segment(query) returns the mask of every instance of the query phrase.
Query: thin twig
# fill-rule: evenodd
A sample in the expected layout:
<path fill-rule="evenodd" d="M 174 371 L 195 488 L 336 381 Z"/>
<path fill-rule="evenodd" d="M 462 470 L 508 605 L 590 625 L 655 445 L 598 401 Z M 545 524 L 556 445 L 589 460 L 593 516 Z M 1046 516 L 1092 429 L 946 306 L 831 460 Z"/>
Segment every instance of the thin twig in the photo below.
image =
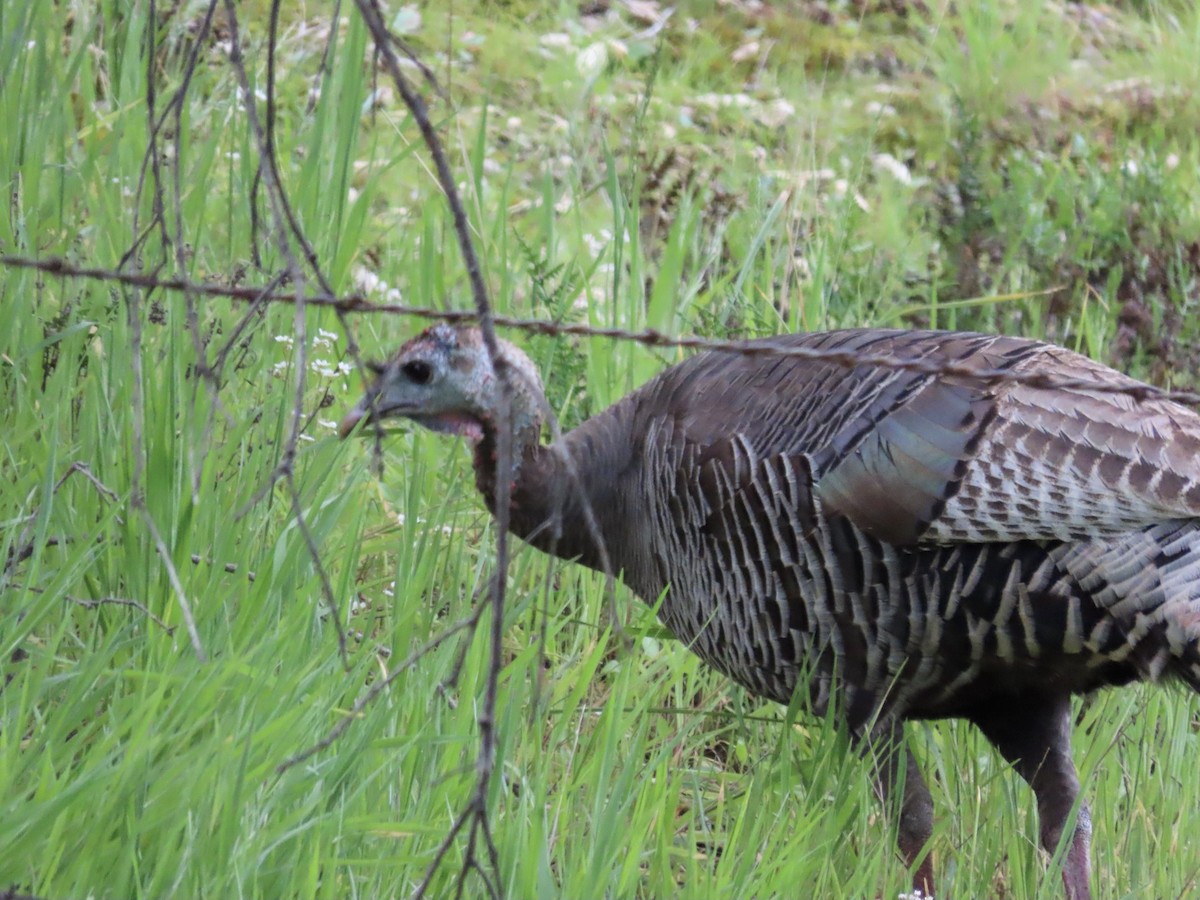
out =
<path fill-rule="evenodd" d="M 426 870 L 425 876 L 412 894 L 412 898 L 420 898 L 425 896 L 429 889 L 433 878 L 439 870 L 443 862 L 459 833 L 467 823 L 469 819 L 473 818 L 474 810 L 470 807 L 457 816 L 435 852 L 432 860 Z"/>
<path fill-rule="evenodd" d="M 338 29 L 341 16 L 341 0 L 335 0 L 329 20 L 330 24 L 314 80 L 315 84 L 321 87 L 317 90 L 310 89 L 306 107 L 306 114 L 310 115 L 315 111 L 318 99 L 323 90 L 323 81 L 329 77 L 332 71 L 331 61 L 333 49 L 337 41 Z"/>
<path fill-rule="evenodd" d="M 452 708 L 457 708 L 457 703 L 450 695 L 450 691 L 457 688 L 458 680 L 465 665 L 467 655 L 474 636 L 473 633 L 469 638 L 460 642 L 458 651 L 448 673 L 439 683 L 436 688 L 437 693 L 443 696 Z M 484 605 L 483 596 L 485 590 L 490 592 L 491 584 L 490 579 L 486 585 L 479 588 L 475 591 L 471 601 L 472 605 L 475 609 L 473 626 L 477 623 Z"/>
<path fill-rule="evenodd" d="M 15 544 L 9 548 L 4 568 L 0 573 L 0 577 L 7 578 L 15 565 L 31 557 L 36 547 L 36 542 L 32 535 L 32 531 L 40 510 L 36 509 L 22 520 L 29 522 Z M 91 471 L 86 463 L 75 461 L 70 464 L 51 490 L 51 496 L 56 495 L 73 474 L 78 473 L 85 477 L 105 499 L 115 502 L 119 500 L 119 495 L 98 479 Z M 45 538 L 41 544 L 45 547 L 56 546 L 62 543 L 58 538 Z"/>
<path fill-rule="evenodd" d="M 186 277 L 188 258 L 183 212 L 184 126 L 183 116 L 185 100 L 199 62 L 200 52 L 215 14 L 216 0 L 211 0 L 201 28 L 184 65 L 181 82 L 163 115 L 163 122 L 170 113 L 174 124 L 172 137 L 174 152 L 168 163 L 172 175 L 175 229 L 174 258 L 175 269 L 180 278 Z M 202 475 L 215 424 L 215 416 L 220 408 L 220 371 L 208 365 L 206 346 L 201 335 L 196 293 L 188 289 L 184 293 L 187 327 L 192 341 L 194 371 L 199 377 L 192 386 L 192 405 L 195 410 L 201 383 L 208 394 L 209 402 L 200 442 L 187 441 L 187 450 L 192 478 L 192 503 L 199 503 Z"/>
<path fill-rule="evenodd" d="M 273 158 L 273 140 L 264 129 L 258 115 L 257 104 L 246 68 L 234 0 L 225 0 L 230 39 L 229 60 L 241 91 L 248 122 L 259 153 L 259 171 L 266 192 L 277 248 L 284 260 L 293 287 L 294 311 L 293 329 L 296 337 L 297 363 L 291 424 L 280 461 L 268 479 L 268 486 L 283 480 L 289 492 L 294 516 L 320 581 L 324 599 L 335 627 L 340 657 L 346 670 L 351 669 L 345 631 L 331 583 L 304 515 L 303 507 L 294 476 L 294 465 L 300 435 L 302 431 L 307 357 L 306 277 L 303 269 L 292 250 L 289 235 L 298 232 L 298 226 L 289 230 L 289 206 Z"/>
<path fill-rule="evenodd" d="M 153 518 L 150 514 L 143 501 L 138 500 L 143 515 L 143 519 L 150 533 L 159 556 L 163 563 L 172 587 L 176 595 L 190 640 L 200 662 L 206 662 L 207 658 L 201 642 L 198 630 L 184 589 L 170 552 Z"/>
<path fill-rule="evenodd" d="M 276 191 L 275 202 L 284 222 L 324 295 L 334 296 L 335 290 L 321 264 L 318 254 L 306 235 L 287 193 L 283 188 L 283 178 L 280 168 L 275 137 L 276 115 L 276 68 L 282 0 L 272 0 L 268 38 L 266 123 L 263 130 L 261 150 L 264 164 L 269 167 Z M 364 363 L 354 330 L 344 310 L 335 308 L 335 314 L 346 338 L 347 344 L 346 351 L 360 372 L 364 369 Z M 376 433 L 376 453 L 381 454 L 380 435 Z M 336 9 L 333 21 L 337 22 Z M 303 331 L 297 337 L 303 339 Z"/>
<path fill-rule="evenodd" d="M 509 522 L 513 468 L 512 381 L 496 335 L 493 312 L 471 236 L 469 224 L 446 154 L 431 122 L 423 98 L 412 89 L 401 70 L 393 48 L 396 41 L 385 24 L 378 0 L 355 0 L 372 37 L 378 57 L 399 92 L 422 135 L 433 162 L 450 211 L 471 289 L 484 343 L 501 389 L 496 418 L 495 500 L 496 518 L 496 564 L 491 595 L 490 655 L 483 701 L 479 713 L 480 746 L 476 760 L 476 782 L 472 797 L 437 852 L 413 898 L 423 898 L 458 832 L 469 818 L 470 828 L 464 860 L 457 883 L 456 894 L 462 896 L 467 871 L 478 871 L 490 897 L 500 898 L 499 859 L 487 814 L 487 799 L 495 765 L 497 744 L 496 712 L 503 659 L 503 636 L 508 564 Z M 488 862 L 495 877 L 495 882 L 480 865 L 476 852 L 476 841 L 481 831 L 488 853 Z"/>
<path fill-rule="evenodd" d="M 90 468 L 86 463 L 75 461 L 70 464 L 67 470 L 54 486 L 53 493 L 57 492 L 69 478 L 73 474 L 77 472 L 85 477 L 96 489 L 102 495 L 112 501 L 120 500 L 117 492 L 106 486 L 91 472 Z"/>
<path fill-rule="evenodd" d="M 92 600 L 67 596 L 68 600 L 82 607 L 92 609 L 104 605 L 116 605 L 133 607 L 144 613 L 148 618 L 165 631 L 169 635 L 173 635 L 174 628 L 168 625 L 140 602 L 135 600 L 126 598 L 108 597 Z"/>
<path fill-rule="evenodd" d="M 143 388 L 144 375 L 140 288 L 155 289 L 154 285 L 137 285 L 131 282 L 121 282 L 132 289 L 126 293 L 126 315 L 130 333 L 132 380 L 131 391 L 134 465 L 131 480 L 130 505 L 140 516 L 151 535 L 157 552 L 168 574 L 195 654 L 202 663 L 207 660 L 191 608 L 169 550 L 145 501 L 144 491 L 145 445 L 143 422 L 145 411 Z M 151 3 L 145 42 L 147 87 L 146 93 L 149 139 L 139 175 L 132 226 L 135 239 L 122 257 L 118 270 L 126 274 L 141 267 L 140 252 L 153 230 L 157 227 L 162 252 L 167 252 L 172 245 L 172 239 L 166 223 L 163 180 L 158 142 L 158 136 L 166 117 L 158 117 L 156 108 L 155 51 L 156 24 L 154 7 Z M 138 226 L 138 213 L 146 185 L 147 171 L 150 175 L 152 220 L 144 230 Z M 164 265 L 160 260 L 155 269 Z"/>
<path fill-rule="evenodd" d="M 261 298 L 252 302 L 249 308 L 234 326 L 225 342 L 217 352 L 213 366 L 214 370 L 219 373 L 223 371 L 232 352 L 242 342 L 243 336 L 249 329 L 252 322 L 266 307 L 266 303 Z M 266 288 L 270 291 L 275 291 L 282 282 L 284 277 L 284 273 L 277 273 Z"/>
<path fill-rule="evenodd" d="M 277 771 L 282 773 L 328 748 L 335 743 L 364 710 L 401 675 L 455 634 L 475 626 L 479 622 L 481 605 L 472 614 L 448 627 L 411 653 L 382 679 L 373 683 L 367 692 L 324 738 L 313 745 L 279 764 Z"/>

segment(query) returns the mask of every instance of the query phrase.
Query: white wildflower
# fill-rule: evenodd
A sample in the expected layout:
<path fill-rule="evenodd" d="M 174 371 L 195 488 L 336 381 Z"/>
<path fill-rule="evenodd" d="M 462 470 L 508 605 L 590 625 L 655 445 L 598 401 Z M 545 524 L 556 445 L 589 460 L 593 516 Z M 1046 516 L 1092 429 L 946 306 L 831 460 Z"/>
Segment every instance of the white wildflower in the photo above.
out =
<path fill-rule="evenodd" d="M 650 25 L 658 23 L 664 16 L 660 4 L 651 0 L 625 0 L 624 6 L 629 15 L 635 20 L 644 25 Z"/>
<path fill-rule="evenodd" d="M 824 182 L 829 181 L 835 178 L 836 172 L 833 168 L 826 168 L 803 170 L 797 173 L 792 176 L 798 185 L 803 186 L 816 182 Z M 780 177 L 783 177 L 785 173 L 780 172 Z"/>
<path fill-rule="evenodd" d="M 539 44 L 546 49 L 559 50 L 568 48 L 573 44 L 569 34 L 558 32 L 552 32 L 542 35 L 539 39 Z"/>
<path fill-rule="evenodd" d="M 351 273 L 353 282 L 358 290 L 362 293 L 367 294 L 385 291 L 388 286 L 377 274 L 362 266 L 356 266 Z"/>
<path fill-rule="evenodd" d="M 732 62 L 737 63 L 743 62 L 754 58 L 759 54 L 761 47 L 759 40 L 750 40 L 737 48 L 731 53 L 730 58 Z"/>
<path fill-rule="evenodd" d="M 727 108 L 751 109 L 757 105 L 753 98 L 743 93 L 730 94 L 707 93 L 696 96 L 694 103 L 715 110 Z"/>
<path fill-rule="evenodd" d="M 603 252 L 611 241 L 611 233 L 606 236 L 600 235 L 594 235 L 586 232 L 583 236 L 583 241 L 592 255 L 597 256 Z"/>
<path fill-rule="evenodd" d="M 420 30 L 422 19 L 420 10 L 415 5 L 405 5 L 398 10 L 392 22 L 392 29 L 395 34 L 413 34 Z"/>
<path fill-rule="evenodd" d="M 260 88 L 256 88 L 253 92 L 254 99 L 260 103 L 264 103 L 268 100 L 265 91 Z M 237 94 L 239 102 L 246 105 L 248 95 L 245 90 L 239 86 L 237 90 Z"/>
<path fill-rule="evenodd" d="M 812 269 L 807 257 L 797 252 L 793 257 L 793 263 L 795 271 L 801 281 L 806 282 L 810 281 L 812 277 Z"/>
<path fill-rule="evenodd" d="M 772 128 L 781 126 L 795 115 L 795 107 L 788 101 L 780 97 L 764 105 L 760 106 L 755 113 L 755 117 L 761 124 Z"/>
<path fill-rule="evenodd" d="M 871 160 L 876 170 L 886 172 L 891 175 L 894 179 L 902 184 L 911 186 L 913 182 L 913 177 L 908 167 L 901 161 L 888 152 L 872 155 Z"/>
<path fill-rule="evenodd" d="M 576 68 L 580 75 L 586 79 L 593 80 L 601 74 L 608 63 L 609 53 L 607 46 L 604 42 L 595 42 L 577 53 L 575 62 Z"/>

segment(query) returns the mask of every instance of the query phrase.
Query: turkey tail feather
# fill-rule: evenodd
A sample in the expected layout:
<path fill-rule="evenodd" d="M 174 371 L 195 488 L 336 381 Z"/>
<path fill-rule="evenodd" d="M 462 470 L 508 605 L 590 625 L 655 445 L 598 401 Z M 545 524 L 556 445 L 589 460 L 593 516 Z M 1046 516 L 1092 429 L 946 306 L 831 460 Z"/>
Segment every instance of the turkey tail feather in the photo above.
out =
<path fill-rule="evenodd" d="M 1125 644 L 1120 651 L 1123 659 L 1131 659 L 1146 676 L 1153 679 L 1176 674 L 1200 692 L 1200 520 L 1175 520 L 1113 538 L 1062 544 L 1050 551 L 1060 567 L 1071 575 L 1099 606 L 1109 611 L 1125 632 Z"/>

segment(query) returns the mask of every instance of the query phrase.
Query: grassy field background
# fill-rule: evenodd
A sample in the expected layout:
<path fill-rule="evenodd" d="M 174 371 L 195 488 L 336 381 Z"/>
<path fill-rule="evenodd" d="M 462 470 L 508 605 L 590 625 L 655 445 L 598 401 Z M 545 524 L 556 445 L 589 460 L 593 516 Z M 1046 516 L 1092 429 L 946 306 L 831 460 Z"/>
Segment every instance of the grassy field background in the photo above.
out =
<path fill-rule="evenodd" d="M 378 898 L 410 895 L 472 787 L 488 641 L 446 642 L 395 681 L 331 748 L 280 774 L 279 763 L 322 738 L 373 682 L 473 607 L 494 563 L 493 527 L 474 493 L 467 451 L 448 439 L 410 431 L 387 439 L 382 479 L 372 473 L 370 441 L 339 443 L 333 426 L 362 386 L 334 313 L 310 308 L 300 329 L 291 308 L 188 297 L 4 266 L 0 271 L 0 884 L 48 898 Z M 445 95 L 426 90 L 466 200 L 487 283 L 500 312 L 559 321 L 718 336 L 875 324 L 974 328 L 1050 338 L 1159 384 L 1194 389 L 1200 373 L 1200 14 L 1191 3 L 692 2 L 506 3 L 389 4 L 388 23 L 436 74 Z M 908 883 L 865 767 L 834 728 L 758 701 L 704 669 L 622 590 L 636 640 L 624 653 L 606 628 L 604 579 L 521 549 L 511 565 L 496 775 L 489 800 L 505 895 L 515 898 L 898 898 Z M 230 285 L 265 285 L 285 268 L 268 222 L 246 100 L 228 63 L 233 26 L 223 5 L 201 41 L 205 5 L 98 2 L 0 3 L 0 179 L 8 196 L 0 253 L 114 269 L 136 242 L 133 269 Z M 413 122 L 374 62 L 354 4 L 287 4 L 275 58 L 280 172 L 301 226 L 335 290 L 417 305 L 469 308 L 469 293 L 447 212 Z M 1183 898 L 1200 895 L 1200 702 L 1180 690 L 1137 687 L 1081 702 L 1075 751 L 1093 808 L 1095 889 L 1099 898 Z M 1037 853 L 1032 795 L 967 725 L 948 723 L 910 729 L 940 813 L 933 848 L 946 897 L 1054 898 L 1061 888 Z M 543 368 L 552 404 L 568 427 L 616 399 L 681 355 L 618 341 L 512 335 Z M 286 483 L 271 484 L 288 444 L 299 375 L 305 413 L 293 468 L 299 504 L 352 640 L 346 669 Z M 195 51 L 200 61 L 158 147 L 167 203 L 162 228 L 153 223 L 147 77 L 162 113 Z M 256 109 L 266 100 L 268 3 L 250 0 L 236 7 Z M 388 315 L 349 320 L 365 355 L 380 357 L 422 324 Z M 455 845 L 429 895 L 452 896 L 464 847 Z M 203 661 L 186 630 L 180 595 L 192 610 Z"/>

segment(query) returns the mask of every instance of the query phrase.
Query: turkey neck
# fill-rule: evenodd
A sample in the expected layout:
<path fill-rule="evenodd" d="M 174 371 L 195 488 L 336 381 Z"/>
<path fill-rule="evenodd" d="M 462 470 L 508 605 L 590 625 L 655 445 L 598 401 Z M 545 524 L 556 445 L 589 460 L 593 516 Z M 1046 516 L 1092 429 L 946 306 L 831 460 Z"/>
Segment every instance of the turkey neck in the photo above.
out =
<path fill-rule="evenodd" d="M 592 418 L 550 445 L 541 445 L 539 424 L 517 429 L 513 444 L 514 476 L 510 498 L 509 530 L 526 542 L 553 556 L 573 560 L 601 572 L 605 565 L 587 523 L 586 510 L 590 506 L 601 537 L 612 554 L 626 505 L 622 501 L 620 482 L 634 460 L 634 446 L 627 429 L 622 427 L 632 404 L 625 401 Z M 475 447 L 474 464 L 477 486 L 490 512 L 496 514 L 497 434 L 493 423 L 485 423 L 483 438 Z M 620 562 L 610 557 L 610 564 L 619 570 Z"/>

